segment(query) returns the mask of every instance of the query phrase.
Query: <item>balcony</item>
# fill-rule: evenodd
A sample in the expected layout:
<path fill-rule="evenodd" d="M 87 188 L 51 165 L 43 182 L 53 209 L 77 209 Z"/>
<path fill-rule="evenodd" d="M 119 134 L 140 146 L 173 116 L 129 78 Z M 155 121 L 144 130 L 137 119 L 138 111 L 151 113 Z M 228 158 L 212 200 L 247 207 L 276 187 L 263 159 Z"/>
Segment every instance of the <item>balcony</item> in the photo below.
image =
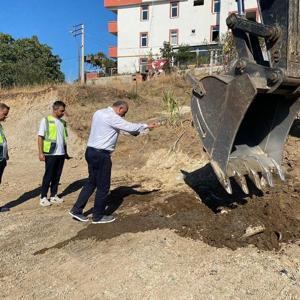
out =
<path fill-rule="evenodd" d="M 142 2 L 142 0 L 104 0 L 104 7 L 109 8 L 124 6 L 139 4 L 143 3 Z"/>
<path fill-rule="evenodd" d="M 108 54 L 110 58 L 117 58 L 117 47 L 115 46 L 111 46 L 113 47 L 109 47 L 109 49 Z"/>
<path fill-rule="evenodd" d="M 117 35 L 118 31 L 117 21 L 111 21 L 109 22 L 108 23 L 108 32 L 112 34 Z"/>

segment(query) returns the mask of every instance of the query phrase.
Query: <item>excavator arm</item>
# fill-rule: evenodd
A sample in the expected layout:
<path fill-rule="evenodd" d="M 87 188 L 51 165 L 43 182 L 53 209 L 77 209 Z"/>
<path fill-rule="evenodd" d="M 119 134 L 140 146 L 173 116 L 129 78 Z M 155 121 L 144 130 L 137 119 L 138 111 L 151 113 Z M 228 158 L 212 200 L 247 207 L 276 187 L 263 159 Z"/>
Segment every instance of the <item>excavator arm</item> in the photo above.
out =
<path fill-rule="evenodd" d="M 247 182 L 250 178 L 259 190 L 267 183 L 273 187 L 273 177 L 276 173 L 284 181 L 284 173 L 281 166 L 284 145 L 292 124 L 300 110 L 300 0 L 258 0 L 258 7 L 262 23 L 259 23 L 245 19 L 244 0 L 238 0 L 238 14 L 231 14 L 227 19 L 227 25 L 232 32 L 238 57 L 228 74 L 203 77 L 200 81 L 194 79 L 194 86 L 191 104 L 192 112 L 195 126 L 202 140 L 204 146 L 211 160 L 211 164 L 220 182 L 228 193 L 232 193 L 230 177 L 233 177 L 245 193 L 249 193 Z"/>

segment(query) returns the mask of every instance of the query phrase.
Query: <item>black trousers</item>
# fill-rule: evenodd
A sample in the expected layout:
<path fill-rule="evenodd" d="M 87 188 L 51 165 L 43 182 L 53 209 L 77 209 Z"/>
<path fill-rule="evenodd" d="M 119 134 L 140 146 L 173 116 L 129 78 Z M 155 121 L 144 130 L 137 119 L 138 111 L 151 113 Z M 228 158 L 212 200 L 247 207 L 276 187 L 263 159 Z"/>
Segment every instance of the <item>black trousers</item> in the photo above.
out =
<path fill-rule="evenodd" d="M 6 159 L 4 159 L 0 161 L 0 185 L 2 181 L 2 175 L 3 177 L 4 170 L 7 164 L 7 163 Z"/>
<path fill-rule="evenodd" d="M 84 208 L 86 205 L 88 200 L 95 190 L 97 188 L 94 205 L 93 215 L 94 219 L 103 215 L 104 215 L 107 197 L 110 189 L 111 173 L 111 169 L 112 165 L 111 158 L 109 151 L 103 150 L 98 150 L 88 146 L 85 155 L 86 160 L 88 165 L 88 169 L 89 175 L 88 180 L 82 189 L 77 200 L 72 209 L 73 212 L 78 213 L 82 213 Z"/>
<path fill-rule="evenodd" d="M 41 198 L 46 197 L 47 197 L 48 191 L 50 186 L 50 196 L 52 197 L 56 195 L 58 190 L 58 187 L 63 168 L 65 159 L 65 155 L 46 155 L 45 158 L 45 173 L 43 178 L 42 185 Z"/>

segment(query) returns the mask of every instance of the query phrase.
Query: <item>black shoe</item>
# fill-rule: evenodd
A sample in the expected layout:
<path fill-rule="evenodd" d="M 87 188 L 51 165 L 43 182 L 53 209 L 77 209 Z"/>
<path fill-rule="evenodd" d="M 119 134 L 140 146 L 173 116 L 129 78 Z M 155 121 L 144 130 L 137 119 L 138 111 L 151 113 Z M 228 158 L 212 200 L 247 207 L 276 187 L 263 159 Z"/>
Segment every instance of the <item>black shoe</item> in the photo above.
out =
<path fill-rule="evenodd" d="M 111 216 L 112 215 L 107 216 L 103 215 L 104 216 L 101 216 L 97 218 L 93 218 L 92 223 L 93 224 L 99 224 L 110 223 L 114 221 L 115 221 L 115 217 Z"/>
<path fill-rule="evenodd" d="M 88 222 L 89 220 L 87 217 L 80 213 L 75 213 L 71 210 L 70 212 L 69 210 L 69 214 L 75 219 L 82 222 Z"/>

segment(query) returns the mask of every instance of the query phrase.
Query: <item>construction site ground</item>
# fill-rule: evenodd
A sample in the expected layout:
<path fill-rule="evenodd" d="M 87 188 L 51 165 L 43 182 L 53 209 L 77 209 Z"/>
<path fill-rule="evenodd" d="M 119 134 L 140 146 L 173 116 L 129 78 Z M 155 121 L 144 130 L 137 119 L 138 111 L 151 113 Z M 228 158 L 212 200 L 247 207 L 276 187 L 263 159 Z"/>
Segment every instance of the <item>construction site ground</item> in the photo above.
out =
<path fill-rule="evenodd" d="M 171 76 L 138 84 L 137 95 L 134 86 L 99 87 L 95 86 L 52 86 L 17 89 L 0 92 L 0 102 L 4 102 L 11 106 L 10 116 L 4 124 L 10 151 L 10 158 L 0 189 L 0 205 L 11 209 L 0 214 L 1 225 L 0 234 L 0 299 L 300 299 L 300 124 L 296 121 L 285 148 L 284 163 L 286 182 L 275 181 L 275 188 L 266 188 L 263 194 L 252 186 L 250 195 L 243 194 L 238 187 L 234 186 L 234 194 L 230 197 L 220 186 L 209 164 L 198 135 L 192 125 L 189 105 L 191 89 L 180 76 Z M 87 168 L 84 155 L 92 115 L 96 110 L 107 106 L 120 99 L 127 100 L 130 104 L 127 120 L 142 122 L 155 118 L 163 121 L 163 125 L 147 134 L 136 137 L 121 135 L 116 152 L 112 156 L 113 163 L 112 182 L 107 211 L 118 217 L 114 223 L 100 225 L 84 224 L 73 220 L 68 213 L 87 178 Z M 38 160 L 37 147 L 37 132 L 40 120 L 51 111 L 51 104 L 58 97 L 67 103 L 69 131 L 69 153 L 72 159 L 66 162 L 59 189 L 65 203 L 47 208 L 39 206 L 39 196 L 44 164 Z M 164 91 L 173 91 L 173 96 L 180 104 L 180 120 L 174 125 L 169 123 L 169 116 L 162 99 Z M 249 237 L 244 236 L 247 228 L 263 227 L 262 232 Z M 87 215 L 92 216 L 93 196 L 86 210 Z"/>

